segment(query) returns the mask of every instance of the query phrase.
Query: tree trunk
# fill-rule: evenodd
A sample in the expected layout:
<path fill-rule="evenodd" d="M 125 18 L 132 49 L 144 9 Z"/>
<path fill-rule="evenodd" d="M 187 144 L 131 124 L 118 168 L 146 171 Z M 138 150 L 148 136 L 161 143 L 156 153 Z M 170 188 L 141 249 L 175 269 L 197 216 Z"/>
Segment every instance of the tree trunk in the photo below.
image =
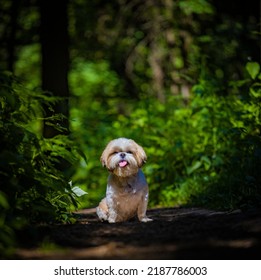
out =
<path fill-rule="evenodd" d="M 68 27 L 67 8 L 68 0 L 52 1 L 54 0 L 40 0 L 41 26 L 42 65 L 42 88 L 54 96 L 62 99 L 57 102 L 51 110 L 48 106 L 45 109 L 45 117 L 49 117 L 55 114 L 61 114 L 65 117 L 60 120 L 52 121 L 55 126 L 51 125 L 49 120 L 44 122 L 43 133 L 43 137 L 50 138 L 58 134 L 69 134 L 69 124 L 68 120 L 69 114 L 68 102 L 69 96 L 68 80 L 69 56 L 68 46 L 69 44 Z M 62 131 L 57 128 L 59 127 L 66 130 Z"/>
<path fill-rule="evenodd" d="M 20 0 L 16 1 L 13 0 L 10 9 L 10 30 L 7 42 L 7 69 L 11 72 L 15 71 L 14 70 L 15 56 L 16 36 L 17 26 L 17 21 L 19 13 L 19 9 L 21 8 L 21 4 Z"/>

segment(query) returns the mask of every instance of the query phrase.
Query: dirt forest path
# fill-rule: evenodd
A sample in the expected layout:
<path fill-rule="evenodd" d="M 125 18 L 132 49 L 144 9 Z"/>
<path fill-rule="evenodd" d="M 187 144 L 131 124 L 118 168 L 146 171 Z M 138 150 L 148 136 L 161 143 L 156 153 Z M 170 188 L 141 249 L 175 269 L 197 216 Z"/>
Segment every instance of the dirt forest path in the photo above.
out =
<path fill-rule="evenodd" d="M 76 214 L 78 222 L 72 225 L 63 225 L 41 226 L 36 233 L 32 234 L 30 230 L 21 234 L 21 244 L 27 244 L 16 251 L 15 258 L 22 259 L 261 259 L 261 210 L 251 210 L 244 212 L 238 210 L 231 212 L 218 212 L 196 208 L 165 208 L 148 210 L 148 216 L 154 219 L 151 223 L 141 223 L 136 220 L 115 224 L 102 223 L 98 221 L 94 209 L 81 210 Z M 46 248 L 42 245 L 40 249 L 34 246 L 37 242 L 52 244 L 51 248 Z"/>

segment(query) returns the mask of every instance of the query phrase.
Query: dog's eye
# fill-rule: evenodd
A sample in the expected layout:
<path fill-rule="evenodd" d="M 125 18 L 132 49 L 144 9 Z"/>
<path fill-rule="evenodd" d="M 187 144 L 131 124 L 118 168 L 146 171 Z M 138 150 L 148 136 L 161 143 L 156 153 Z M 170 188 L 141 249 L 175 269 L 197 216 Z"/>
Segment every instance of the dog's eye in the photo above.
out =
<path fill-rule="evenodd" d="M 117 154 L 119 152 L 115 151 L 110 154 L 112 156 Z"/>

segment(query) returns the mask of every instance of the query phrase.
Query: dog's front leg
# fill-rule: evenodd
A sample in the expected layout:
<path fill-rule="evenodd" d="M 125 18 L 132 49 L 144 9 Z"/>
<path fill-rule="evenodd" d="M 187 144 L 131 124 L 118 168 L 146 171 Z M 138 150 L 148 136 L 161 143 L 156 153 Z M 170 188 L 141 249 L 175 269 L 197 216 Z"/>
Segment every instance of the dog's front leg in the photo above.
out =
<path fill-rule="evenodd" d="M 148 201 L 148 193 L 145 193 L 147 194 L 143 197 L 142 198 L 140 203 L 138 207 L 138 218 L 140 222 L 148 222 L 153 221 L 153 220 L 147 217 L 146 214 L 147 207 Z"/>
<path fill-rule="evenodd" d="M 109 213 L 108 222 L 111 223 L 116 223 L 117 221 L 117 211 L 116 213 L 115 209 L 111 208 L 109 209 Z"/>
<path fill-rule="evenodd" d="M 113 195 L 111 194 L 107 194 L 106 201 L 107 201 L 108 211 L 108 221 L 109 223 L 113 223 L 117 222 L 117 217 L 118 217 L 117 213 L 117 209 L 115 209 L 115 205 L 117 205 L 117 203 Z"/>
<path fill-rule="evenodd" d="M 108 208 L 106 202 L 106 198 L 104 198 L 99 204 L 97 208 L 96 207 L 96 212 L 98 216 L 101 221 L 107 221 L 108 219 Z"/>

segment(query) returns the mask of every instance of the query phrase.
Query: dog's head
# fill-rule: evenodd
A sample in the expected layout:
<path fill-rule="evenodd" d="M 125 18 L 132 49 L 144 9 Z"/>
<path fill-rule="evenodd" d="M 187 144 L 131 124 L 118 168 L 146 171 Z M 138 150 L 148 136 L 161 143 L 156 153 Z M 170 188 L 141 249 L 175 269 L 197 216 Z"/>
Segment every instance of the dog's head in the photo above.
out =
<path fill-rule="evenodd" d="M 145 152 L 141 146 L 137 144 L 134 140 L 123 138 L 119 138 L 109 142 L 102 154 L 101 159 L 102 164 L 112 173 L 119 177 L 125 177 L 132 176 L 137 173 L 139 169 L 145 162 L 147 158 Z"/>

